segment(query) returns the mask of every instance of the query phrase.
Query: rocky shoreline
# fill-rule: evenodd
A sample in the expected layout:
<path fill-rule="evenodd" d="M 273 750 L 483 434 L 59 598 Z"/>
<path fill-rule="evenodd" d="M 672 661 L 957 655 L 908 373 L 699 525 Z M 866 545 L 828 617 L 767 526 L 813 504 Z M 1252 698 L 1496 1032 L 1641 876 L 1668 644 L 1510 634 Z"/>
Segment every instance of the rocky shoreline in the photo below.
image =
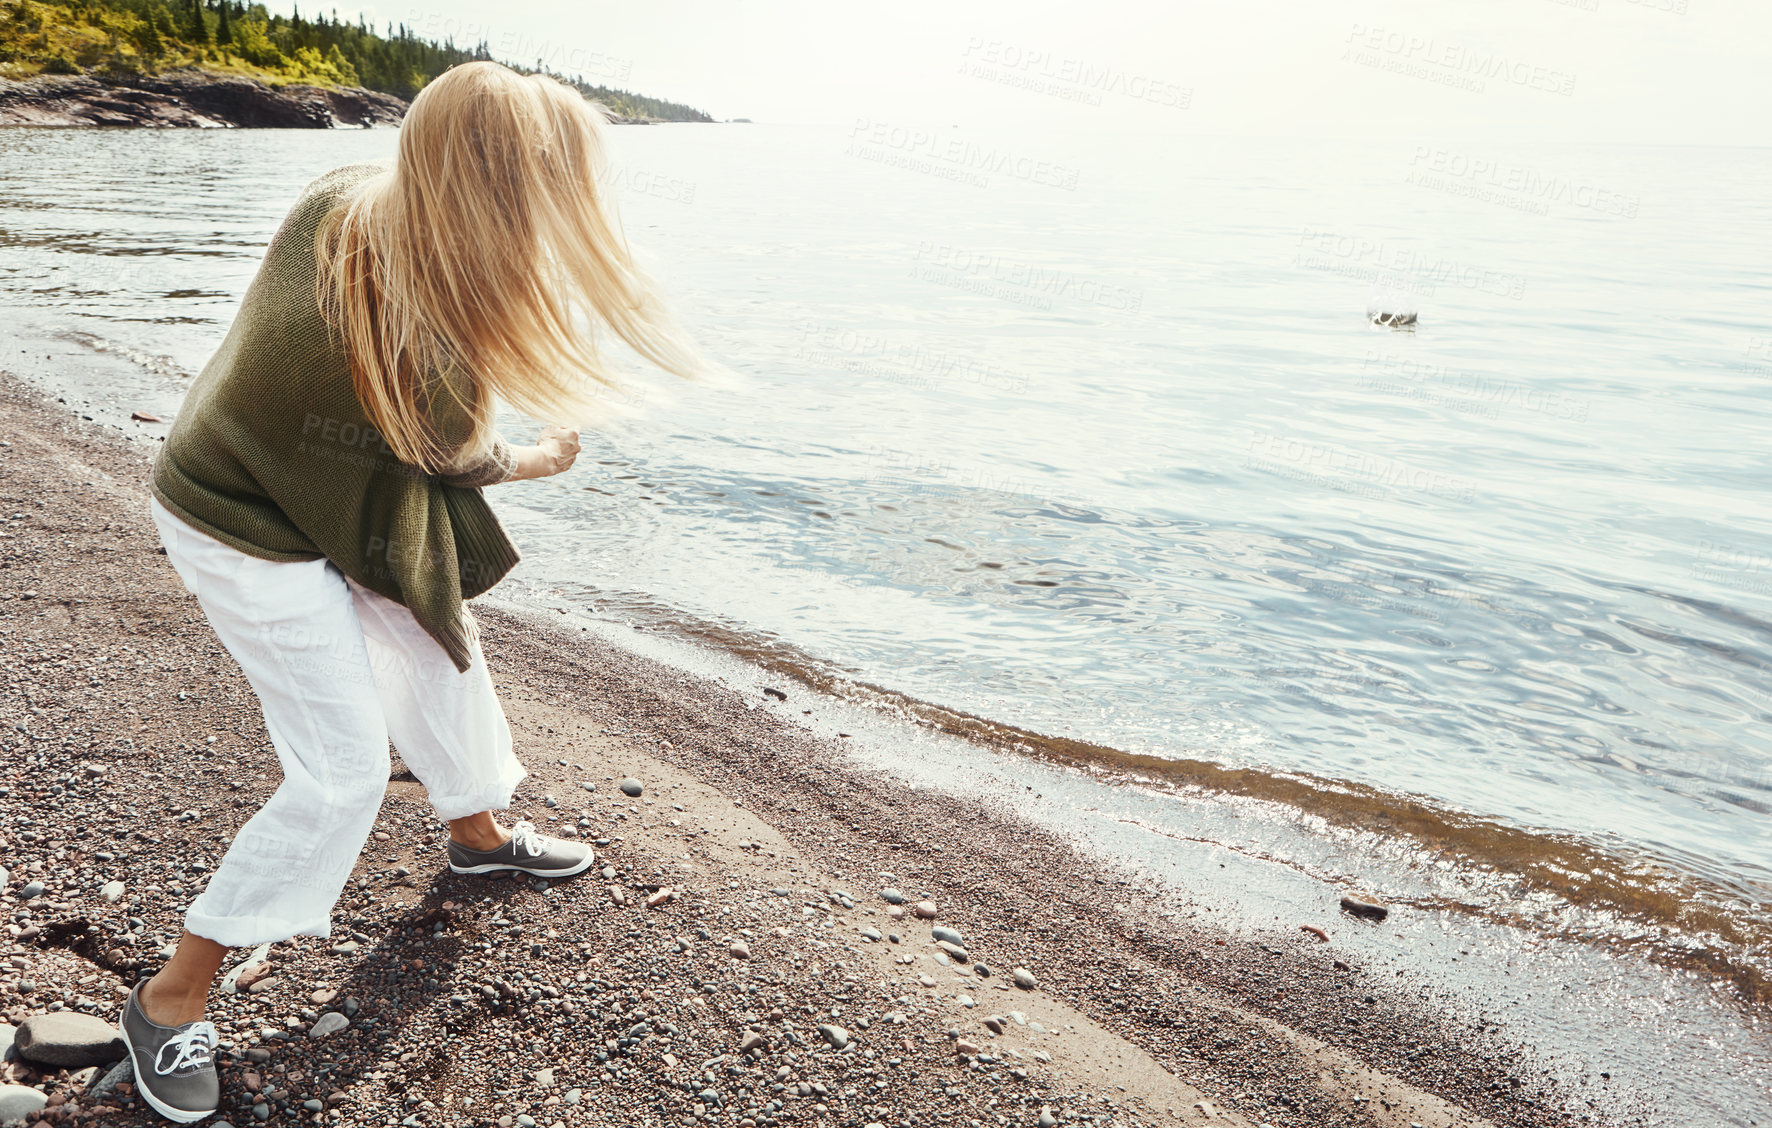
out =
<path fill-rule="evenodd" d="M 481 609 L 488 658 L 529 771 L 511 815 L 597 843 L 603 866 L 568 884 L 461 877 L 444 868 L 443 835 L 417 783 L 396 763 L 384 809 L 324 939 L 305 937 L 235 956 L 236 978 L 214 997 L 225 1101 L 215 1123 L 573 1128 L 577 1125 L 967 1125 L 1508 1126 L 1539 1128 L 1617 1123 L 1604 1112 L 1571 1105 L 1527 1056 L 1484 1035 L 1482 1025 L 1341 956 L 1333 944 L 1289 930 L 1254 939 L 1199 930 L 1164 912 L 1158 895 L 1007 813 L 857 769 L 839 746 L 796 727 L 799 688 L 755 700 L 521 616 Z M 142 448 L 0 374 L 0 788 L 1 1026 L 0 1119 L 125 1126 L 159 1123 L 137 1100 L 106 1031 L 129 984 L 158 965 L 190 898 L 278 778 L 254 699 L 161 555 L 147 515 Z"/>
<path fill-rule="evenodd" d="M 408 103 L 392 95 L 354 87 L 323 87 L 296 84 L 273 87 L 257 80 L 184 68 L 151 76 L 98 78 L 90 76 L 42 76 L 22 81 L 0 80 L 0 126 L 203 128 L 328 128 L 394 126 L 402 120 Z M 643 123 L 642 119 L 615 117 L 616 123 Z"/>

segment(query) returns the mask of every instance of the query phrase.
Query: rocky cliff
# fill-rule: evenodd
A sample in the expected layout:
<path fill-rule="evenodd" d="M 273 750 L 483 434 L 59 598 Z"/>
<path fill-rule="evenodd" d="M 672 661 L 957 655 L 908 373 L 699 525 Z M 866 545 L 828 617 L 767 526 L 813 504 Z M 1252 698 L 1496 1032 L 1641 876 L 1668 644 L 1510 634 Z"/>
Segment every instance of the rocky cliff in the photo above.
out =
<path fill-rule="evenodd" d="M 0 81 L 0 125 L 301 128 L 361 127 L 399 124 L 407 104 L 395 96 L 358 88 L 328 88 L 304 85 L 270 86 L 256 80 L 183 69 L 158 75 L 98 79 L 90 76 L 45 76 L 22 81 Z"/>

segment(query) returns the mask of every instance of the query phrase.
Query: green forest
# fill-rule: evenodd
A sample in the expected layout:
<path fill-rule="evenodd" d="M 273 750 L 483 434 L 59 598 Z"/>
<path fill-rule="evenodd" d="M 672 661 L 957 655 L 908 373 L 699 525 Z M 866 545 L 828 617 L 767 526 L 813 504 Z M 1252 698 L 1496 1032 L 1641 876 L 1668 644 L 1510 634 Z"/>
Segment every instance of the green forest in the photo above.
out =
<path fill-rule="evenodd" d="M 186 67 L 259 79 L 273 85 L 294 83 L 359 86 L 409 99 L 429 80 L 458 62 L 493 58 L 484 41 L 467 47 L 420 37 L 401 24 L 378 31 L 364 24 L 321 14 L 306 19 L 297 8 L 288 17 L 270 14 L 263 4 L 215 0 L 0 0 L 0 79 L 23 79 L 42 74 L 89 74 L 102 79 L 123 79 Z M 500 59 L 523 73 L 549 73 L 622 116 L 675 121 L 712 121 L 708 115 L 689 106 L 587 83 L 580 76 Z"/>

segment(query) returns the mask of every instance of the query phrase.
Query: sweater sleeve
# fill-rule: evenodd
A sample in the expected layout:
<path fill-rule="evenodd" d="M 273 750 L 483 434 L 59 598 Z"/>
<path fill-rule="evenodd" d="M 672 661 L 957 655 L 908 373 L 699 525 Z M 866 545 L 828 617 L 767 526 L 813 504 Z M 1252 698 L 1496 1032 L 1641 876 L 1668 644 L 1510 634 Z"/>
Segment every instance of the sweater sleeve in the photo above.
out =
<path fill-rule="evenodd" d="M 495 434 L 491 444 L 480 458 L 449 466 L 440 475 L 443 482 L 453 486 L 474 488 L 498 484 L 509 481 L 517 475 L 517 464 L 514 452 L 504 436 Z"/>
<path fill-rule="evenodd" d="M 467 450 L 473 423 L 461 403 L 472 394 L 466 383 L 469 378 L 457 367 L 451 366 L 433 388 L 428 403 L 428 410 L 438 436 L 446 448 L 455 452 L 454 457 L 438 474 L 442 481 L 453 486 L 474 488 L 503 483 L 515 477 L 518 469 L 514 452 L 503 436 L 495 432 L 477 456 Z"/>

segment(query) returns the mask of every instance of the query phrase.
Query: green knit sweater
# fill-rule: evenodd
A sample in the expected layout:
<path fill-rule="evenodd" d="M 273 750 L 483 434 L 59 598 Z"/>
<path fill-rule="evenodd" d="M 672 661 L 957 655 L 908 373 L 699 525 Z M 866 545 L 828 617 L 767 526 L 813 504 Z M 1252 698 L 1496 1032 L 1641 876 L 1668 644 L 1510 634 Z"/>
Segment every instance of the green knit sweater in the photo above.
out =
<path fill-rule="evenodd" d="M 329 333 L 316 300 L 316 231 L 321 220 L 382 166 L 363 164 L 338 169 L 311 183 L 279 228 L 222 344 L 195 381 L 154 465 L 151 486 L 156 498 L 186 523 L 250 555 L 274 561 L 329 560 L 350 580 L 406 606 L 461 670 L 469 668 L 474 627 L 462 601 L 484 593 L 509 572 L 519 558 L 478 488 L 512 478 L 516 465 L 508 444 L 498 438 L 488 452 L 435 476 L 400 461 L 382 440 L 355 393 L 346 355 L 336 333 Z M 426 406 L 445 444 L 463 449 L 470 425 L 451 395 L 431 394 Z"/>

